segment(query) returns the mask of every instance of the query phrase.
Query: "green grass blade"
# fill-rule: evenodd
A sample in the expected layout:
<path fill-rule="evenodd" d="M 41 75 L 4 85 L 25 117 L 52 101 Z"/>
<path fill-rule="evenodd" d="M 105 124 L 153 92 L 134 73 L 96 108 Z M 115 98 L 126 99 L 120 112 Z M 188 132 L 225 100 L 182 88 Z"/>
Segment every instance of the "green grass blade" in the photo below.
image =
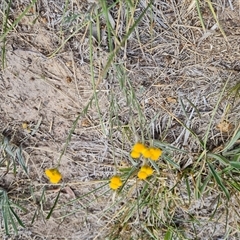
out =
<path fill-rule="evenodd" d="M 201 115 L 196 105 L 190 101 L 186 96 L 185 98 L 190 105 L 191 105 L 193 109 L 195 109 L 196 112 L 200 119 L 201 119 Z"/>
<path fill-rule="evenodd" d="M 9 222 L 10 222 L 12 227 L 13 227 L 15 233 L 17 234 L 18 230 L 14 219 L 11 211 L 10 206 L 8 206 L 6 210 L 8 212 Z"/>
<path fill-rule="evenodd" d="M 104 0 L 100 0 L 100 3 L 102 7 L 104 16 L 106 20 L 107 31 L 108 43 L 109 50 L 112 51 L 113 49 L 112 35 L 111 34 L 113 29 L 112 28 L 111 23 L 110 25 L 109 13 L 108 6 L 107 8 L 106 1 Z"/>
<path fill-rule="evenodd" d="M 202 196 L 208 184 L 211 179 L 211 175 L 209 174 L 205 179 L 202 184 L 199 188 L 199 192 Z"/>
<path fill-rule="evenodd" d="M 230 199 L 230 195 L 228 189 L 223 185 L 222 180 L 220 176 L 215 170 L 212 165 L 213 164 L 208 163 L 209 168 L 215 180 L 220 188 L 222 189 L 226 196 L 228 200 Z"/>
<path fill-rule="evenodd" d="M 97 109 L 98 115 L 100 122 L 103 133 L 106 134 L 106 132 L 103 121 L 101 111 L 98 100 L 98 95 L 97 88 L 95 80 L 93 56 L 93 49 L 92 34 L 92 24 L 90 21 L 90 36 L 89 40 L 90 58 L 90 64 L 91 80 L 92 84 L 93 92 L 95 103 L 95 105 Z"/>
<path fill-rule="evenodd" d="M 40 203 L 45 202 L 45 190 L 46 192 L 45 186 L 42 191 L 42 193 L 40 199 Z"/>
<path fill-rule="evenodd" d="M 46 218 L 47 219 L 49 219 L 51 216 L 53 212 L 53 211 L 55 208 L 58 202 L 59 197 L 61 192 L 61 188 L 58 192 L 58 194 L 51 209 L 49 213 Z"/>
<path fill-rule="evenodd" d="M 28 175 L 28 171 L 26 166 L 22 152 L 22 148 L 20 147 L 19 146 L 16 150 L 16 158 L 18 162 L 27 175 Z"/>
<path fill-rule="evenodd" d="M 14 210 L 13 207 L 17 207 L 17 208 L 26 212 L 26 209 L 25 209 L 19 205 L 11 202 L 9 199 L 6 191 L 2 189 L 0 189 L 0 211 L 2 216 L 4 228 L 6 235 L 12 234 L 11 233 L 11 227 L 14 231 L 16 235 L 18 232 L 18 225 L 25 227 L 23 223 L 19 217 Z"/>
<path fill-rule="evenodd" d="M 230 185 L 238 191 L 240 192 L 240 183 L 239 185 L 238 181 L 232 180 L 234 181 L 229 181 L 228 184 Z"/>
<path fill-rule="evenodd" d="M 169 163 L 171 164 L 169 165 L 171 165 L 175 168 L 179 170 L 180 170 L 180 168 L 179 164 L 178 164 L 171 160 L 171 158 L 165 155 L 164 154 L 163 159 Z"/>
<path fill-rule="evenodd" d="M 194 191 L 195 199 L 199 199 L 201 196 L 200 189 L 201 179 L 202 179 L 201 175 L 199 175 L 196 180 L 196 186 L 195 184 Z"/>
<path fill-rule="evenodd" d="M 6 235 L 9 235 L 9 224 L 8 226 L 9 217 L 7 209 L 8 205 L 8 197 L 5 191 L 6 190 L 0 189 L 1 190 L 0 195 L 1 193 L 0 198 L 0 208 L 4 226 L 4 228 Z"/>
<path fill-rule="evenodd" d="M 164 236 L 164 240 L 172 240 L 173 234 L 172 230 L 169 228 Z"/>
<path fill-rule="evenodd" d="M 187 119 L 189 119 L 189 117 L 186 111 L 186 109 L 184 104 L 181 98 L 179 98 L 180 105 L 184 114 Z"/>
<path fill-rule="evenodd" d="M 199 0 L 195 0 L 196 4 L 196 8 L 197 10 L 200 22 L 205 33 L 206 29 L 203 19 L 202 14 L 200 8 Z"/>
<path fill-rule="evenodd" d="M 240 124 L 238 128 L 236 131 L 235 131 L 231 139 L 228 144 L 224 147 L 223 153 L 225 153 L 230 149 L 231 149 L 236 142 L 240 139 L 240 129 L 239 131 Z"/>
<path fill-rule="evenodd" d="M 17 221 L 19 225 L 23 227 L 24 229 L 25 227 L 25 226 L 21 220 L 15 212 L 11 206 L 9 207 L 12 214 L 13 214 Z"/>
<path fill-rule="evenodd" d="M 108 182 L 95 189 L 91 191 L 89 191 L 89 192 L 78 197 L 60 206 L 61 207 L 66 207 L 66 206 L 71 204 L 82 199 L 87 196 L 92 194 L 93 193 L 106 186 L 107 184 L 108 186 Z"/>
<path fill-rule="evenodd" d="M 207 157 L 213 158 L 217 160 L 224 165 L 229 165 L 229 163 L 228 159 L 227 159 L 224 157 L 218 154 L 209 153 L 208 152 Z"/>
<path fill-rule="evenodd" d="M 4 228 L 6 235 L 9 235 L 9 230 L 8 221 L 9 217 L 7 212 L 6 209 L 2 209 L 2 215 L 4 223 Z"/>
<path fill-rule="evenodd" d="M 167 143 L 162 142 L 158 140 L 154 140 L 154 144 L 155 146 L 160 148 L 164 150 L 164 151 L 168 151 L 170 152 L 175 151 L 183 153 L 188 154 L 189 152 L 185 150 L 177 148 Z"/>
<path fill-rule="evenodd" d="M 31 222 L 31 224 L 33 224 L 38 215 L 38 209 L 36 209 L 33 215 Z"/>
<path fill-rule="evenodd" d="M 205 137 L 203 141 L 204 145 L 204 149 L 206 149 L 206 145 L 207 145 L 208 138 L 211 128 L 213 121 L 219 105 L 222 100 L 223 96 L 224 93 L 228 83 L 230 79 L 231 76 L 231 74 L 225 83 L 220 94 L 219 98 L 213 111 L 212 118 L 211 116 L 210 123 L 209 122 L 208 127 L 206 131 Z"/>
<path fill-rule="evenodd" d="M 218 195 L 217 198 L 217 202 L 216 207 L 210 217 L 208 221 L 211 222 L 213 219 L 217 211 L 220 204 L 220 195 Z"/>
<path fill-rule="evenodd" d="M 228 91 L 230 96 L 231 93 L 232 95 L 233 93 L 234 98 L 240 97 L 240 82 L 238 82 L 235 86 L 231 87 Z"/>
<path fill-rule="evenodd" d="M 206 0 L 209 6 L 211 12 L 220 30 L 220 31 L 225 39 L 227 41 L 228 41 L 227 38 L 227 37 L 223 29 L 220 24 L 215 12 L 211 2 L 210 0 Z"/>
<path fill-rule="evenodd" d="M 240 162 L 231 161 L 229 162 L 232 167 L 236 169 L 240 169 Z"/>
<path fill-rule="evenodd" d="M 191 202 L 191 189 L 188 177 L 185 177 L 185 181 L 187 189 L 188 201 L 190 205 Z"/>
<path fill-rule="evenodd" d="M 153 240 L 157 240 L 156 236 L 152 233 L 148 226 L 144 225 L 142 225 L 143 228 L 151 238 Z"/>
<path fill-rule="evenodd" d="M 236 159 L 239 159 L 240 152 L 240 148 L 237 148 L 230 151 L 226 152 L 223 153 L 224 157 L 231 157 L 231 159 L 235 159 L 235 161 L 239 161 Z"/>

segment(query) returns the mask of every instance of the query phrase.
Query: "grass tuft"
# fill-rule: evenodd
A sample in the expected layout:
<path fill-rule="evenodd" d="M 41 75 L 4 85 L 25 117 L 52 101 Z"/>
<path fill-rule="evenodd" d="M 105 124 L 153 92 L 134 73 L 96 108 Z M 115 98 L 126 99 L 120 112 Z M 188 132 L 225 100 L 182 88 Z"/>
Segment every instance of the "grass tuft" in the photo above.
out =
<path fill-rule="evenodd" d="M 21 210 L 26 212 L 26 210 L 19 205 L 12 202 L 11 201 L 8 196 L 7 192 L 2 188 L 0 188 L 0 207 L 3 224 L 6 235 L 10 235 L 12 232 L 13 230 L 16 235 L 18 232 L 18 226 L 25 227 L 23 223 L 16 212 L 15 212 L 14 208 L 17 208 Z"/>

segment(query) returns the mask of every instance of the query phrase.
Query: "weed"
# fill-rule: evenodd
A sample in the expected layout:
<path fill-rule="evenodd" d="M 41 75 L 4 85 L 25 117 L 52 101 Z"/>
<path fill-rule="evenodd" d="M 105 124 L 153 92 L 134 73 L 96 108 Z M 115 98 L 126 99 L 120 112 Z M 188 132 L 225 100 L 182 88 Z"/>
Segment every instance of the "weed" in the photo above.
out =
<path fill-rule="evenodd" d="M 2 188 L 0 188 L 0 210 L 4 228 L 5 230 L 6 235 L 10 235 L 12 232 L 13 229 L 16 235 L 18 232 L 18 226 L 25 227 L 23 223 L 14 209 L 15 208 L 16 208 L 22 211 L 26 212 L 27 210 L 17 204 L 12 202 L 9 198 L 7 192 Z"/>
<path fill-rule="evenodd" d="M 7 166 L 7 169 L 9 169 L 10 164 L 13 164 L 14 168 L 14 173 L 16 176 L 16 168 L 17 170 L 16 163 L 17 163 L 21 166 L 25 173 L 28 175 L 28 172 L 24 157 L 22 152 L 22 148 L 20 145 L 19 147 L 15 145 L 10 142 L 8 137 L 3 135 L 1 136 L 0 150 L 2 157 L 2 158 L 0 161 L 1 165 L 2 164 L 5 162 Z M 6 175 L 8 171 L 9 170 L 7 170 Z"/>
<path fill-rule="evenodd" d="M 231 228 L 224 233 L 228 236 L 235 227 L 228 220 L 229 212 L 228 207 L 234 209 L 234 202 L 238 197 L 239 190 L 240 154 L 239 142 L 240 134 L 239 126 L 226 138 L 222 136 L 222 147 L 216 150 L 209 147 L 215 133 L 215 123 L 224 98 L 231 75 L 219 91 L 215 105 L 209 112 L 200 109 L 199 104 L 186 97 L 179 96 L 178 110 L 172 110 L 163 101 L 163 97 L 148 108 L 145 105 L 151 97 L 147 95 L 149 89 L 145 88 L 140 89 L 139 83 L 134 83 L 129 76 L 129 71 L 135 73 L 135 68 L 130 69 L 127 57 L 132 48 L 137 49 L 145 56 L 158 54 L 160 38 L 167 32 L 165 24 L 155 32 L 153 25 L 160 20 L 154 17 L 155 11 L 154 1 L 143 2 L 125 1 L 109 1 L 100 0 L 86 11 L 81 21 L 67 37 L 63 28 L 64 24 L 70 24 L 81 15 L 66 16 L 70 0 L 65 2 L 60 31 L 61 43 L 48 57 L 57 56 L 80 31 L 84 32 L 84 38 L 88 33 L 88 52 L 90 79 L 92 90 L 91 95 L 73 122 L 55 167 L 44 170 L 51 183 L 58 183 L 62 180 L 61 186 L 43 187 L 39 202 L 35 198 L 35 187 L 31 188 L 31 200 L 38 205 L 33 215 L 31 223 L 33 224 L 40 213 L 46 219 L 54 218 L 61 223 L 69 217 L 85 211 L 86 216 L 92 212 L 91 206 L 97 206 L 104 199 L 103 207 L 99 212 L 97 221 L 105 224 L 95 238 L 118 239 L 199 239 L 198 229 L 206 222 L 215 225 L 221 220 L 221 210 L 226 212 L 225 226 Z M 101 135 L 107 158 L 111 171 L 106 170 L 108 177 L 82 183 L 83 187 L 89 184 L 92 188 L 86 192 L 79 191 L 76 197 L 74 192 L 72 199 L 63 201 L 62 197 L 66 185 L 81 184 L 78 182 L 66 182 L 59 170 L 63 157 L 69 149 L 71 141 L 80 119 L 86 116 L 91 109 L 94 113 L 100 127 L 97 131 Z M 6 234 L 10 234 L 12 229 L 17 233 L 18 226 L 25 227 L 14 209 L 25 210 L 21 207 L 13 203 L 6 190 L 0 188 L 0 206 Z M 27 168 L 21 148 L 12 144 L 6 136 L 1 136 L 1 165 L 7 168 L 6 175 L 12 165 L 16 176 L 18 163 L 27 175 Z M 37 1 L 35 0 L 25 9 L 13 23 L 8 23 L 12 0 L 4 8 L 3 32 L 0 38 L 3 42 L 2 65 L 5 66 L 6 40 L 9 34 Z M 218 20 L 212 1 L 208 0 L 205 3 L 195 0 L 196 9 L 203 31 L 207 29 L 202 14 L 201 5 L 206 3 L 225 40 L 227 38 Z M 160 85 L 170 86 L 171 71 L 177 71 L 178 65 L 167 71 L 167 67 L 162 68 L 154 59 L 155 68 L 150 71 L 148 78 L 152 78 L 153 72 L 161 68 L 157 74 L 164 76 Z M 105 65 L 96 62 L 95 52 L 101 47 L 103 39 L 101 32 L 105 26 L 107 46 Z M 141 25 L 144 21 L 150 24 L 151 42 L 141 43 Z M 197 44 L 193 44 L 183 36 L 187 43 L 177 49 L 178 55 L 174 56 L 174 50 L 168 52 L 169 61 L 175 62 L 182 57 L 181 53 L 188 44 L 197 48 Z M 207 116 L 209 118 L 202 134 L 194 127 L 193 116 L 196 122 Z M 155 136 L 155 122 L 163 117 L 164 113 L 166 119 L 163 131 L 159 131 L 158 137 Z M 45 201 L 49 189 L 56 194 L 49 207 Z M 168 9 L 170 3 L 163 1 L 162 7 L 166 9 L 164 18 L 174 13 Z M 204 219 L 199 212 L 206 210 L 202 207 L 210 196 L 212 198 L 207 203 L 210 214 L 205 212 Z M 229 90 L 235 93 L 235 98 L 239 97 L 239 83 Z M 146 63 L 141 63 L 142 59 L 138 56 L 135 64 L 144 69 Z M 101 108 L 101 96 L 108 100 L 105 110 Z M 127 46 L 136 36 L 139 46 Z M 176 35 L 175 29 L 168 37 L 168 41 Z M 112 11 L 117 11 L 117 19 L 113 20 Z M 176 23 L 175 19 L 171 24 L 167 23 L 171 29 Z M 179 81 L 185 88 L 185 77 Z M 180 128 L 176 136 L 173 128 Z M 177 45 L 182 45 L 181 40 L 177 39 Z M 95 161 L 97 157 L 93 156 L 90 161 Z M 153 115 L 146 112 L 153 109 Z M 170 134 L 176 141 L 170 141 Z M 165 45 L 164 49 L 168 47 L 167 39 Z M 175 92 L 181 92 L 180 86 Z M 155 45 L 155 34 L 158 41 Z M 97 34 L 93 32 L 95 25 Z M 93 40 L 97 40 L 97 48 Z M 150 81 L 150 89 L 154 84 Z M 177 10 L 175 16 L 176 20 L 178 16 Z M 88 147 L 94 152 L 94 147 Z M 104 84 L 108 86 L 105 91 Z M 126 119 L 120 119 L 124 115 Z"/>

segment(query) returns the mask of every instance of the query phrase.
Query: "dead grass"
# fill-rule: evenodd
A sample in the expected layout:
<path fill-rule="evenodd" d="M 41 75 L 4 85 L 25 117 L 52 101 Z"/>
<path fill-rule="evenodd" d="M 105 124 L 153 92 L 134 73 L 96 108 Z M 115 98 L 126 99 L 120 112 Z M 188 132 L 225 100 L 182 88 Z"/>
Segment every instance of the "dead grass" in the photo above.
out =
<path fill-rule="evenodd" d="M 4 160 L 1 165 L 1 189 L 5 190 L 12 201 L 24 207 L 27 211 L 15 210 L 26 228 L 18 227 L 17 239 L 239 239 L 239 118 L 239 96 L 240 44 L 239 1 L 210 1 L 225 35 L 220 31 L 207 2 L 200 2 L 201 21 L 194 1 L 161 1 L 148 5 L 149 1 L 60 1 L 36 1 L 25 16 L 19 17 L 31 2 L 17 0 L 10 8 L 6 19 L 7 2 L 1 3 L 1 25 L 7 26 L 2 33 L 2 67 L 0 89 L 0 131 L 7 130 L 11 144 L 22 147 L 29 175 L 25 175 L 19 164 L 14 175 L 14 159 L 8 159 L 10 163 L 8 171 Z M 137 140 L 164 149 L 164 154 L 160 161 L 153 166 L 156 174 L 146 182 L 137 181 L 136 176 L 140 163 L 129 156 L 130 149 Z M 50 185 L 44 175 L 44 169 L 56 166 L 59 160 L 64 183 L 57 185 Z M 120 174 L 125 182 L 124 187 L 118 192 L 110 191 L 107 180 L 116 173 Z M 3 238 L 8 239 L 2 225 L 0 234 Z M 27 123 L 27 128 L 23 129 L 22 123 Z M 46 219 L 52 209 L 50 218 Z"/>

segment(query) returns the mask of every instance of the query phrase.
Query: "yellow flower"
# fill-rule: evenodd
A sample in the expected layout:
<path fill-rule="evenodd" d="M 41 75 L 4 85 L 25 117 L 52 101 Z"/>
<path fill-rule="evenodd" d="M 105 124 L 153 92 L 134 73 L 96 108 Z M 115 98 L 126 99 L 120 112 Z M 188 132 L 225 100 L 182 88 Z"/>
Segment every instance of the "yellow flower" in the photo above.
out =
<path fill-rule="evenodd" d="M 141 155 L 142 154 L 144 158 L 149 158 L 154 161 L 157 161 L 162 154 L 162 150 L 158 148 L 151 147 L 149 148 L 147 147 L 143 144 L 138 142 L 138 143 L 135 144 L 132 149 L 131 154 L 130 154 L 132 158 L 139 158 Z"/>
<path fill-rule="evenodd" d="M 141 171 L 147 172 L 145 173 L 149 176 L 153 174 L 153 169 L 149 166 L 146 165 L 141 167 Z"/>
<path fill-rule="evenodd" d="M 141 169 L 138 173 L 138 178 L 144 180 L 147 178 L 147 173 L 145 171 L 141 171 Z"/>
<path fill-rule="evenodd" d="M 157 161 L 162 154 L 162 150 L 158 148 L 155 148 L 151 147 L 150 149 L 149 147 L 150 155 L 151 153 L 150 159 L 154 161 Z"/>
<path fill-rule="evenodd" d="M 145 148 L 142 153 L 143 157 L 148 158 L 152 157 L 151 156 L 151 153 L 149 149 L 147 148 Z"/>
<path fill-rule="evenodd" d="M 138 173 L 138 175 L 139 179 L 143 179 L 143 180 L 147 178 L 147 177 L 152 175 L 153 174 L 153 170 L 150 166 L 144 165 L 144 167 L 143 165 Z"/>
<path fill-rule="evenodd" d="M 109 187 L 114 190 L 115 190 L 122 186 L 122 182 L 119 176 L 113 176 L 110 180 Z"/>
<path fill-rule="evenodd" d="M 131 155 L 132 158 L 139 158 L 141 155 L 141 153 L 134 151 L 132 151 L 130 155 Z"/>
<path fill-rule="evenodd" d="M 138 142 L 138 143 L 135 144 L 132 149 L 132 152 L 136 152 L 141 154 L 143 151 L 143 150 L 147 149 L 146 148 L 143 144 Z"/>
<path fill-rule="evenodd" d="M 46 176 L 48 177 L 50 182 L 55 184 L 59 182 L 62 178 L 62 176 L 58 169 L 54 168 L 55 169 L 46 169 L 45 172 Z"/>

